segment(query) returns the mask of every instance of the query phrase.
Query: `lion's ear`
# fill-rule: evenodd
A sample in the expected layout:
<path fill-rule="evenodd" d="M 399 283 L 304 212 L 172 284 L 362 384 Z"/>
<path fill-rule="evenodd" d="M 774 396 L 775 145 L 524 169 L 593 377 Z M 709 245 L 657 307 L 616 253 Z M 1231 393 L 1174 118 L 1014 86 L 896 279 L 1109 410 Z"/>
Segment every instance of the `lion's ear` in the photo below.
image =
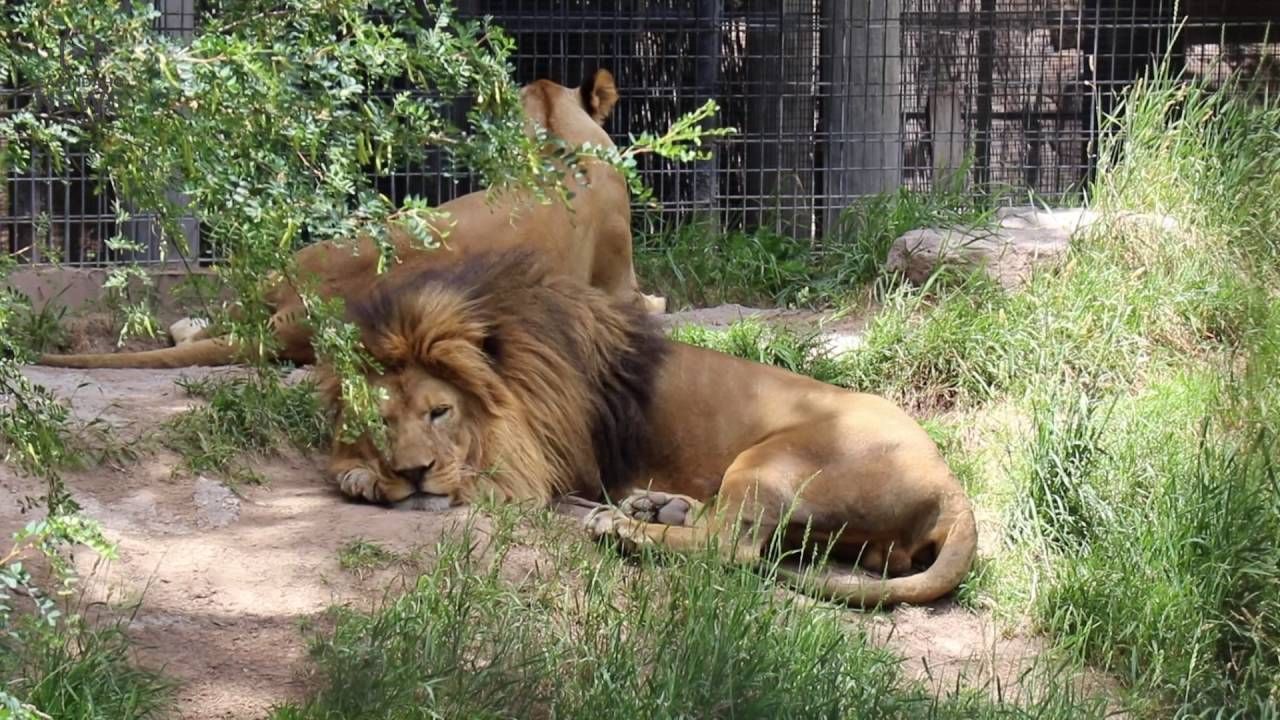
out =
<path fill-rule="evenodd" d="M 607 69 L 599 69 L 583 81 L 579 90 L 584 109 L 589 113 L 596 122 L 602 124 L 614 107 L 619 97 L 616 85 L 612 74 Z"/>

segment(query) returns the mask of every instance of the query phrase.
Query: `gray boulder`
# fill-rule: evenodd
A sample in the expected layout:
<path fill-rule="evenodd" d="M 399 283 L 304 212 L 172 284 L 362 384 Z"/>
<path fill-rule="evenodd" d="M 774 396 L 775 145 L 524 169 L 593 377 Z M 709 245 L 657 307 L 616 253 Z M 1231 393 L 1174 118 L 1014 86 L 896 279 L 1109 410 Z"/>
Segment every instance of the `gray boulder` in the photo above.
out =
<path fill-rule="evenodd" d="M 891 272 L 900 273 L 913 283 L 924 283 L 939 267 L 946 266 L 965 271 L 982 271 L 1007 290 L 1024 286 L 1036 269 L 1056 267 L 1065 257 L 1072 237 L 1081 230 L 1101 220 L 1102 214 L 1088 209 L 1069 209 L 1049 210 L 1032 207 L 1009 207 L 998 209 L 992 227 L 966 227 L 926 228 L 909 231 L 894 241 L 890 249 L 886 267 Z M 1116 221 L 1168 232 L 1177 230 L 1177 223 L 1172 218 L 1122 212 L 1111 217 Z"/>

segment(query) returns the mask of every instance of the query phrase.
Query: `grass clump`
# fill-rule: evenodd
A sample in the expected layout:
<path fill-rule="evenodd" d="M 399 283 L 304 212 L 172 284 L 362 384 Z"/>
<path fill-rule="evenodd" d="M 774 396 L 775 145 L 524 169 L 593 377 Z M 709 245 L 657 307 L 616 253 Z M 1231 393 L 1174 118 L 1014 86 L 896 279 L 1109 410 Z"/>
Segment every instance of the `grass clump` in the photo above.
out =
<path fill-rule="evenodd" d="M 166 716 L 171 683 L 157 674 L 135 667 L 121 618 L 97 623 L 87 620 L 71 601 L 78 578 L 66 554 L 73 546 L 83 546 L 102 557 L 114 557 L 114 547 L 106 540 L 97 524 L 77 514 L 54 514 L 33 522 L 15 534 L 13 547 L 0 558 L 0 718 L 19 720 L 99 720 L 104 719 L 141 720 Z M 32 558 L 45 570 L 38 582 L 27 565 Z"/>
<path fill-rule="evenodd" d="M 958 193 L 902 191 L 858 200 L 844 210 L 820 242 L 800 241 L 770 229 L 766 224 L 753 231 L 721 230 L 709 222 L 695 222 L 663 232 L 637 235 L 635 257 L 637 272 L 647 284 L 662 290 L 672 310 L 733 302 L 750 305 L 823 307 L 841 302 L 852 291 L 880 275 L 893 240 L 909 230 L 928 225 L 980 224 L 991 214 L 991 201 Z"/>
<path fill-rule="evenodd" d="M 9 622 L 0 643 L 0 677 L 4 678 L 6 698 L 0 698 L 0 716 L 18 719 L 57 718 L 61 720 L 138 720 L 167 717 L 171 683 L 155 673 L 140 669 L 133 664 L 131 646 L 121 626 L 91 627 L 81 617 L 51 622 L 25 615 Z"/>
<path fill-rule="evenodd" d="M 711 223 L 696 222 L 659 234 L 643 234 L 636 237 L 635 260 L 638 273 L 646 284 L 662 289 L 668 300 L 670 311 L 692 306 L 706 306 L 734 302 L 750 305 L 770 305 L 798 299 L 794 295 L 806 294 L 802 289 L 812 286 L 813 251 L 808 244 L 766 229 L 753 232 L 734 231 L 720 232 Z"/>
<path fill-rule="evenodd" d="M 179 381 L 179 385 L 191 395 L 206 401 L 205 405 L 186 412 L 167 422 L 162 430 L 162 443 L 182 455 L 184 470 L 193 473 L 217 473 L 235 481 L 258 484 L 262 479 L 242 462 L 245 453 L 262 454 L 276 452 L 287 443 L 303 450 L 320 447 L 329 433 L 325 410 L 310 381 L 286 386 L 273 371 L 264 370 L 248 377 L 212 377 Z"/>
<path fill-rule="evenodd" d="M 10 289 L 2 290 L 8 297 L 1 301 L 11 306 L 15 311 L 8 324 L 14 340 L 20 346 L 35 354 L 59 350 L 68 346 L 70 337 L 63 323 L 67 310 L 65 306 L 59 305 L 55 302 L 60 293 L 47 301 L 37 310 L 27 298 Z"/>
<path fill-rule="evenodd" d="M 776 366 L 829 383 L 842 384 L 845 375 L 844 364 L 831 351 L 819 329 L 790 327 L 785 325 L 771 325 L 752 318 L 735 322 L 723 330 L 716 330 L 694 325 L 685 325 L 674 328 L 670 334 L 671 339 L 688 344 L 715 350 L 756 362 Z"/>
<path fill-rule="evenodd" d="M 1078 551 L 1088 546 L 1098 530 L 1108 525 L 1108 506 L 1101 500 L 1097 483 L 1097 470 L 1105 455 L 1104 434 L 1107 428 L 1107 411 L 1085 392 L 1076 392 L 1073 397 L 1060 396 L 1035 404 L 1029 438 L 1024 454 L 1025 474 L 1021 486 L 1024 491 L 1020 509 L 1023 528 L 1037 534 L 1056 549 L 1065 552 Z"/>
<path fill-rule="evenodd" d="M 635 566 L 612 552 L 599 552 L 578 535 L 558 538 L 554 523 L 544 545 L 554 557 L 515 587 L 502 579 L 505 556 L 515 546 L 508 525 L 521 516 L 506 508 L 499 510 L 492 544 L 473 552 L 478 534 L 465 533 L 436 547 L 436 563 L 408 593 L 367 614 L 339 608 L 333 633 L 316 638 L 311 651 L 323 684 L 309 700 L 277 709 L 274 720 L 389 718 L 653 717 L 828 718 L 1030 717 L 1033 713 L 1011 705 L 995 705 L 976 693 L 942 699 L 903 679 L 894 657 L 869 645 L 860 632 L 842 620 L 843 609 L 813 604 L 778 590 L 770 574 L 726 566 L 711 555 L 665 558 L 659 571 L 647 555 Z M 1096 707 L 1078 704 L 1066 693 L 1049 694 L 1034 714 L 1038 717 L 1101 717 Z"/>
<path fill-rule="evenodd" d="M 339 550 L 338 558 L 339 566 L 359 578 L 363 578 L 376 571 L 387 568 L 400 559 L 396 553 L 387 549 L 378 543 L 361 538 L 354 538 L 343 545 Z"/>
<path fill-rule="evenodd" d="M 1280 707 L 1280 563 L 1280 492 L 1276 487 L 1275 433 L 1261 430 L 1247 438 L 1207 425 L 1195 446 L 1172 448 L 1159 484 L 1139 492 L 1140 501 L 1112 504 L 1113 521 L 1096 526 L 1093 540 L 1058 565 L 1057 576 L 1036 608 L 1045 627 L 1078 647 L 1085 656 L 1151 694 L 1149 711 L 1190 717 L 1230 709 L 1232 717 L 1272 717 Z"/>

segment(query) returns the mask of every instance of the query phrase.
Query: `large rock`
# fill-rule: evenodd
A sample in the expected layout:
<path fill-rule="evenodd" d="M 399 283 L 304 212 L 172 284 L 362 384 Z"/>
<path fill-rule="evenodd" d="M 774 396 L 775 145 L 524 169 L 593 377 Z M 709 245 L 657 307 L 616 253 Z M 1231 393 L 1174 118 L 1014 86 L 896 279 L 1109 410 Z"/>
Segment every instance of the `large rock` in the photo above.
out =
<path fill-rule="evenodd" d="M 983 271 L 1006 289 L 1015 289 L 1026 283 L 1036 269 L 1056 266 L 1065 256 L 1074 233 L 1102 219 L 1099 213 L 1085 209 L 1046 210 L 1033 207 L 1010 207 L 997 210 L 993 227 L 971 227 L 927 228 L 910 231 L 897 239 L 890 248 L 886 266 L 889 271 L 901 274 L 914 283 L 923 283 L 940 267 L 945 266 L 968 271 Z M 1122 214 L 1115 217 L 1119 221 L 1147 226 L 1160 231 L 1177 230 L 1177 223 L 1170 218 L 1135 214 Z"/>

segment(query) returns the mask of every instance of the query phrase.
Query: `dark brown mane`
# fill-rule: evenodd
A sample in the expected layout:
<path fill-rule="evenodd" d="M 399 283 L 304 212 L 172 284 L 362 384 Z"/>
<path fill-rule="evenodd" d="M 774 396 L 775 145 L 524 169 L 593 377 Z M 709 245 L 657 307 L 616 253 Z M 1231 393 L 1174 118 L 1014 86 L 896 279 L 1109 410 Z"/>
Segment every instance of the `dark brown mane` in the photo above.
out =
<path fill-rule="evenodd" d="M 416 361 L 468 392 L 484 397 L 496 415 L 513 409 L 502 405 L 520 405 L 529 430 L 550 456 L 550 464 L 573 477 L 548 478 L 556 491 L 575 490 L 592 494 L 622 485 L 647 456 L 648 414 L 656 375 L 665 357 L 666 343 L 659 328 L 638 303 L 614 299 L 598 290 L 554 274 L 530 251 L 477 254 L 449 267 L 427 269 L 396 281 L 386 280 L 365 301 L 351 306 L 349 316 L 362 328 L 366 347 L 389 369 Z M 436 348 L 464 338 L 482 359 L 465 363 L 438 359 Z M 544 428 L 531 427 L 540 421 L 549 424 Z"/>

